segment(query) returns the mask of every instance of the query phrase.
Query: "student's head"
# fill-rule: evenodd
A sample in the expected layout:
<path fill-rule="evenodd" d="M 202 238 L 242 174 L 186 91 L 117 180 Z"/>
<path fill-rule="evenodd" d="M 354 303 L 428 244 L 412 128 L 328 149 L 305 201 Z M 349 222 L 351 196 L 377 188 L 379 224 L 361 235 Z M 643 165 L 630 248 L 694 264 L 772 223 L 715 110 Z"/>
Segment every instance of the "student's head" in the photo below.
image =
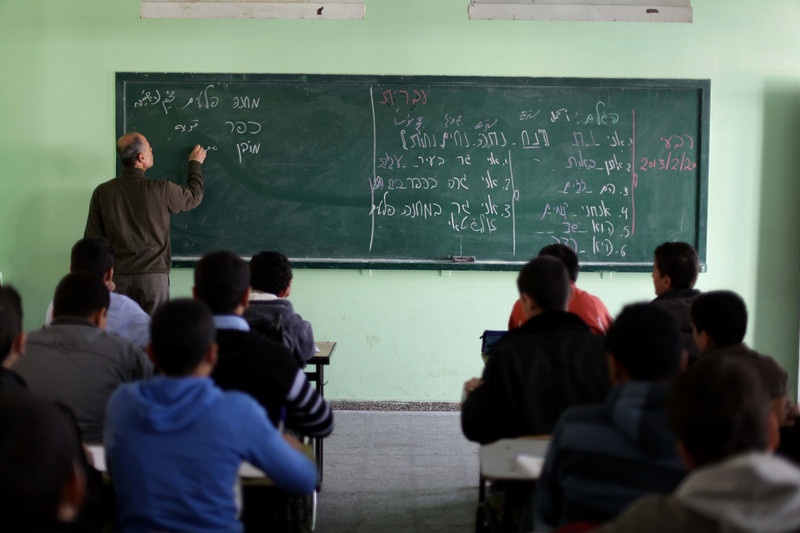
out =
<path fill-rule="evenodd" d="M 264 251 L 252 257 L 250 262 L 251 286 L 255 290 L 282 296 L 288 296 L 288 294 L 282 294 L 290 288 L 293 277 L 291 264 L 288 258 L 282 253 L 275 251 Z"/>
<path fill-rule="evenodd" d="M 90 237 L 79 240 L 73 247 L 71 253 L 70 270 L 73 272 L 83 271 L 95 274 L 106 280 L 110 281 L 114 263 L 113 248 L 110 240 L 103 237 Z"/>
<path fill-rule="evenodd" d="M 136 132 L 131 132 L 125 134 L 118 139 L 117 144 L 117 151 L 121 164 L 125 167 L 133 168 L 135 167 L 147 169 L 153 166 L 153 155 L 151 146 L 144 136 Z"/>
<path fill-rule="evenodd" d="M 250 286 L 250 269 L 247 263 L 233 252 L 225 251 L 216 251 L 205 255 L 196 265 L 194 273 L 194 289 L 195 297 L 205 303 L 215 315 L 232 314 L 236 312 L 239 307 L 247 305 L 247 297 Z"/>
<path fill-rule="evenodd" d="M 216 360 L 215 329 L 212 312 L 204 303 L 188 299 L 176 299 L 168 302 L 159 307 L 153 315 L 151 325 L 151 341 L 148 351 L 155 366 L 167 376 L 180 377 L 194 374 L 202 364 L 206 364 L 209 373 Z M 208 360 L 212 351 L 212 360 Z"/>
<path fill-rule="evenodd" d="M 98 326 L 105 327 L 105 319 L 110 300 L 109 291 L 101 277 L 89 272 L 75 272 L 67 275 L 60 281 L 56 289 L 53 305 L 53 318 L 70 317 L 86 319 L 97 324 Z"/>
<path fill-rule="evenodd" d="M 610 357 L 610 369 L 612 373 L 612 379 L 616 384 L 630 380 L 641 381 L 667 381 L 676 375 L 682 368 L 683 354 L 678 330 L 670 314 L 655 306 L 643 303 L 625 306 L 608 331 L 606 347 Z"/>
<path fill-rule="evenodd" d="M 568 246 L 563 244 L 552 244 L 542 248 L 539 252 L 538 257 L 551 256 L 556 257 L 563 262 L 567 270 L 571 282 L 576 283 L 580 269 L 579 264 L 578 257 L 574 250 Z"/>
<path fill-rule="evenodd" d="M 743 341 L 746 332 L 748 317 L 746 305 L 743 299 L 737 294 L 731 291 L 711 291 L 700 295 L 693 301 L 690 311 L 695 341 L 701 353 L 707 352 L 713 349 L 739 344 Z"/>
<path fill-rule="evenodd" d="M 692 288 L 696 282 L 699 271 L 699 259 L 696 251 L 690 244 L 683 242 L 667 242 L 656 247 L 653 272 L 653 280 L 656 294 L 660 295 L 670 290 Z"/>
<path fill-rule="evenodd" d="M 528 318 L 544 312 L 557 311 L 566 311 L 571 292 L 570 282 L 566 268 L 560 259 L 550 256 L 540 256 L 527 263 L 521 270 L 518 276 L 517 284 L 525 313 Z"/>
<path fill-rule="evenodd" d="M 85 490 L 85 475 L 82 469 L 80 455 L 82 451 L 74 428 L 58 408 L 45 400 L 30 394 L 21 393 L 0 396 L 0 484 L 2 495 L 0 499 L 0 513 L 4 531 L 23 532 L 44 530 L 56 523 L 73 521 L 81 507 Z"/>
<path fill-rule="evenodd" d="M 772 432 L 778 428 L 770 423 L 770 408 L 768 394 L 761 380 L 752 368 L 739 358 L 719 357 L 709 357 L 698 362 L 674 380 L 668 394 L 668 415 L 670 426 L 679 444 L 679 451 L 690 469 L 716 463 L 736 454 L 755 451 L 765 451 L 774 444 Z"/>
<path fill-rule="evenodd" d="M 20 296 L 13 287 L 6 285 L 0 288 L 0 365 L 9 368 L 23 351 L 25 343 L 25 336 L 22 330 L 22 309 Z"/>

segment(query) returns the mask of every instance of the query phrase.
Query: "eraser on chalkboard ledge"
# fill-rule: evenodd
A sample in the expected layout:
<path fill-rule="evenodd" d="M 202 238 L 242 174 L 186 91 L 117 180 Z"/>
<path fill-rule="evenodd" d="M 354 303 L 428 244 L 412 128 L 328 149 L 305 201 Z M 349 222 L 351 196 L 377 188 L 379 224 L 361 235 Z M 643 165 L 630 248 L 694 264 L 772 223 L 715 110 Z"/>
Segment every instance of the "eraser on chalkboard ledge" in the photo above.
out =
<path fill-rule="evenodd" d="M 475 256 L 453 256 L 452 259 L 454 263 L 475 263 L 476 260 Z"/>

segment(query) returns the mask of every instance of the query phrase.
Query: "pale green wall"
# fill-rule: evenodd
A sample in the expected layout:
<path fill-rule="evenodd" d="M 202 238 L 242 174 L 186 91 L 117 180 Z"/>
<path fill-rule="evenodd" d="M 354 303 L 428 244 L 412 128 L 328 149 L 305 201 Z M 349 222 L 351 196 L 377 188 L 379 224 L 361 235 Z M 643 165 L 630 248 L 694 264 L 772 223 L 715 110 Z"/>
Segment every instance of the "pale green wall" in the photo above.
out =
<path fill-rule="evenodd" d="M 660 24 L 467 21 L 467 0 L 368 0 L 365 21 L 139 20 L 139 0 L 0 0 L 0 272 L 24 294 L 27 329 L 37 327 L 56 282 L 66 270 L 70 245 L 82 235 L 91 189 L 114 174 L 114 75 L 115 71 L 264 72 L 707 78 L 712 79 L 708 253 L 709 271 L 698 280 L 701 289 L 732 288 L 743 294 L 753 313 L 748 339 L 757 349 L 774 355 L 796 379 L 798 346 L 798 266 L 800 262 L 800 179 L 800 38 L 800 3 L 795 0 L 694 0 L 694 24 Z M 300 312 L 314 323 L 318 338 L 340 342 L 329 372 L 328 397 L 336 399 L 459 400 L 461 382 L 481 371 L 478 336 L 484 328 L 503 328 L 515 295 L 513 274 L 372 271 L 297 271 L 293 299 Z M 603 298 L 614 314 L 627 302 L 653 297 L 648 274 L 615 274 L 610 278 L 584 272 L 579 285 Z M 190 293 L 191 272 L 177 270 L 172 277 L 174 297 Z"/>

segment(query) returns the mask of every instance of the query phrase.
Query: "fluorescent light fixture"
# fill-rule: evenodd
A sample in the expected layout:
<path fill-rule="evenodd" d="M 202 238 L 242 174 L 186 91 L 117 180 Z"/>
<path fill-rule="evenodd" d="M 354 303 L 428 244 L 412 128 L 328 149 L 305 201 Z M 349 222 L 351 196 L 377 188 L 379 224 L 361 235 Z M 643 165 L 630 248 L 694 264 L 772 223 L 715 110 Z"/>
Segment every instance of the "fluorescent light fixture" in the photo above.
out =
<path fill-rule="evenodd" d="M 168 0 L 142 0 L 140 10 L 141 18 L 240 18 L 273 19 L 364 19 L 365 9 L 363 0 L 328 0 L 322 1 L 300 0 L 189 0 L 180 1 Z"/>
<path fill-rule="evenodd" d="M 473 20 L 539 20 L 562 21 L 609 21 L 632 22 L 692 22 L 692 13 L 691 0 L 471 0 L 469 6 L 469 18 Z"/>

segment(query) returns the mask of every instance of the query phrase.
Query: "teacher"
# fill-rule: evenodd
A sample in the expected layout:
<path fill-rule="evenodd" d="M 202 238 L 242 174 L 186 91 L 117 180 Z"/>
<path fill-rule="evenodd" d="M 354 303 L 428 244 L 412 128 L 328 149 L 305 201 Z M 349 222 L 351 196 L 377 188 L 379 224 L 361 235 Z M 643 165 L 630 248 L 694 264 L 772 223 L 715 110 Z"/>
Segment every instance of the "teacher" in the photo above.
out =
<path fill-rule="evenodd" d="M 189 170 L 186 186 L 159 179 L 148 179 L 144 172 L 153 166 L 153 149 L 141 133 L 131 132 L 120 137 L 117 142 L 117 152 L 123 167 L 119 176 L 96 187 L 92 195 L 84 237 L 106 237 L 112 241 L 114 252 L 114 280 L 117 292 L 128 296 L 138 302 L 145 311 L 151 314 L 160 305 L 169 299 L 169 274 L 171 265 L 170 214 L 191 210 L 201 203 L 203 195 L 203 182 L 201 166 L 206 157 L 206 150 L 197 144 L 189 154 Z"/>

